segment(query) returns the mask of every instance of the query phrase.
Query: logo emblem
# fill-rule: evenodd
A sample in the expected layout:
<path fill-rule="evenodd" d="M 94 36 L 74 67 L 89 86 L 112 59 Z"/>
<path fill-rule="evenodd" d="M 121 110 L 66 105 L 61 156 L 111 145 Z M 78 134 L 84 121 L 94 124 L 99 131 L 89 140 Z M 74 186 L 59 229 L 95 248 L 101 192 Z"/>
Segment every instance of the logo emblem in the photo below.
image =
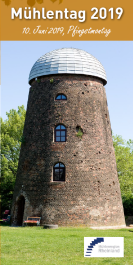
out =
<path fill-rule="evenodd" d="M 104 238 L 97 238 L 93 240 L 90 244 L 87 249 L 85 257 L 86 256 L 87 258 L 87 256 L 91 256 L 93 248 L 95 248 L 93 247 L 99 243 L 104 242 Z"/>
<path fill-rule="evenodd" d="M 124 238 L 122 237 L 84 237 L 84 257 L 88 258 L 93 257 L 124 257 Z"/>

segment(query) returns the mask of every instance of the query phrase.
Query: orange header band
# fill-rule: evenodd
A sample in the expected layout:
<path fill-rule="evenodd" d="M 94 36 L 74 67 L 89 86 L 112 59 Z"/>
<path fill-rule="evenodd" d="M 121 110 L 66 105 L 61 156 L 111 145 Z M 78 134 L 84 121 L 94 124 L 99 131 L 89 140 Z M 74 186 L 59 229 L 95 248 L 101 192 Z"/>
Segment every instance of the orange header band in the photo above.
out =
<path fill-rule="evenodd" d="M 104 0 L 98 1 L 88 2 L 88 0 L 79 1 L 61 0 L 24 0 L 20 1 L 16 0 L 1 0 L 1 40 L 65 40 L 133 40 L 132 19 L 132 15 L 133 3 L 126 1 L 123 6 L 122 1 L 114 0 L 110 2 L 110 3 Z"/>

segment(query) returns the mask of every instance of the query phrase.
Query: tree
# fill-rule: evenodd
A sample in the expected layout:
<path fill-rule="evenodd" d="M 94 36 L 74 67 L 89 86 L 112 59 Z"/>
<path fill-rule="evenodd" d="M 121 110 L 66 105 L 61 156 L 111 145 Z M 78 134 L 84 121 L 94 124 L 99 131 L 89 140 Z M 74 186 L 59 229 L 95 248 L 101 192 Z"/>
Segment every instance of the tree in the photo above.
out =
<path fill-rule="evenodd" d="M 127 141 L 127 142 L 123 140 L 121 136 L 116 136 L 113 136 L 113 144 L 115 149 L 115 153 L 117 166 L 117 170 L 120 184 L 121 192 L 125 215 L 133 215 L 133 141 L 131 140 Z"/>
<path fill-rule="evenodd" d="M 23 105 L 19 107 L 17 111 L 13 109 L 6 113 L 7 117 L 7 118 L 4 122 L 1 117 L 1 201 L 2 211 L 10 208 L 13 195 L 14 186 L 16 177 L 19 156 L 21 143 L 20 140 L 22 136 L 26 112 Z"/>

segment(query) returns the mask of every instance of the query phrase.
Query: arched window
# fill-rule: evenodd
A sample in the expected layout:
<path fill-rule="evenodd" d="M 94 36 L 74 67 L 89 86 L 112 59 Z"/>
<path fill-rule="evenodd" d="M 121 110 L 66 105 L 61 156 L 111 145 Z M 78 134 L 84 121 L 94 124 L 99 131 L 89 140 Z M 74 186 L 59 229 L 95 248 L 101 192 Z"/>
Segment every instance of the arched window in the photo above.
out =
<path fill-rule="evenodd" d="M 58 94 L 55 99 L 56 100 L 67 100 L 67 97 L 63 94 Z"/>
<path fill-rule="evenodd" d="M 55 128 L 55 142 L 66 142 L 66 127 L 63 125 L 57 125 Z"/>
<path fill-rule="evenodd" d="M 60 163 L 55 164 L 53 168 L 53 181 L 65 181 L 65 165 L 64 164 L 59 162 Z"/>

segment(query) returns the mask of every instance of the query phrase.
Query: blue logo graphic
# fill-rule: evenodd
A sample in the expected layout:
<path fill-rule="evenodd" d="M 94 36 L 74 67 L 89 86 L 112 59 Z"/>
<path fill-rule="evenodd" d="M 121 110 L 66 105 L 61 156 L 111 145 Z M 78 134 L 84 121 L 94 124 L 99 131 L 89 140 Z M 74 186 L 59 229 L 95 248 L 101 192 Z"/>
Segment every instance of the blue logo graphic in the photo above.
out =
<path fill-rule="evenodd" d="M 99 243 L 104 242 L 104 238 L 97 238 L 93 240 L 90 244 L 87 249 L 85 257 L 86 256 L 91 256 L 92 251 L 95 245 L 97 245 Z"/>

